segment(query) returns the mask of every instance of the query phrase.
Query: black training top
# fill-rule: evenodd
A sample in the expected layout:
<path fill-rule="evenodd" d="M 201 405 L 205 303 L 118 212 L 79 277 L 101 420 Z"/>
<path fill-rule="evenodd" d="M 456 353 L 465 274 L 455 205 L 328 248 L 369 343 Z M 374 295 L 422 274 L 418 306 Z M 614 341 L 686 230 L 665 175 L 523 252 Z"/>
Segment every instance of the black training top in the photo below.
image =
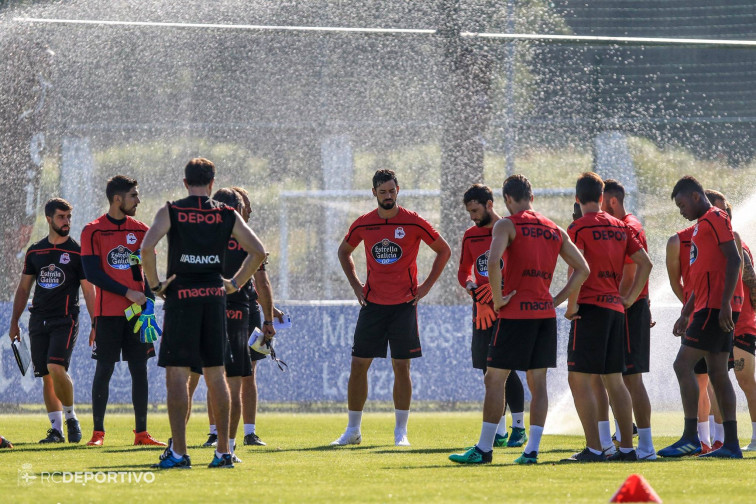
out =
<path fill-rule="evenodd" d="M 81 260 L 81 246 L 70 236 L 66 242 L 56 245 L 51 244 L 47 237 L 29 247 L 26 254 L 24 265 L 23 274 L 34 276 L 36 285 L 34 291 L 30 312 L 37 316 L 46 318 L 70 315 L 78 315 L 79 309 L 79 293 L 80 281 L 85 278 Z"/>

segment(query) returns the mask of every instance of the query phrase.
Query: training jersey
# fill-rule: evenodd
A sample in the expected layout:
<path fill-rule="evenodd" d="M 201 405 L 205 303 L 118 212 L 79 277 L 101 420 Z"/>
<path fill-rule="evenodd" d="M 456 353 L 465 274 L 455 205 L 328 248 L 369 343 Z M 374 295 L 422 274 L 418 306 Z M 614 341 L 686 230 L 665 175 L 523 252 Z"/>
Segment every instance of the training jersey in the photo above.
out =
<path fill-rule="evenodd" d="M 231 279 L 240 268 L 248 254 L 242 247 L 235 238 L 231 237 L 229 241 L 223 266 L 223 277 Z M 238 305 L 248 307 L 257 300 L 258 296 L 251 278 L 240 290 L 231 294 L 227 294 L 227 305 Z M 265 271 L 265 262 L 259 267 L 259 271 Z"/>
<path fill-rule="evenodd" d="M 461 286 L 466 288 L 468 282 L 472 282 L 479 286 L 489 283 L 488 272 L 488 265 L 489 251 L 492 239 L 492 227 L 479 227 L 474 225 L 467 229 L 464 234 L 462 242 L 462 251 L 460 257 L 458 272 L 458 280 Z M 500 268 L 504 270 L 504 258 L 500 259 Z"/>
<path fill-rule="evenodd" d="M 31 305 L 29 310 L 33 315 L 48 318 L 71 315 L 76 316 L 79 311 L 79 291 L 80 283 L 85 277 L 81 261 L 81 246 L 70 236 L 67 241 L 53 246 L 46 237 L 29 247 L 26 253 L 23 270 L 23 274 L 35 276 L 35 287 Z"/>
<path fill-rule="evenodd" d="M 129 261 L 129 256 L 141 248 L 142 239 L 149 228 L 143 223 L 129 216 L 122 220 L 118 221 L 105 214 L 87 224 L 83 229 L 81 236 L 81 256 L 96 256 L 103 272 L 115 281 L 130 289 L 140 292 L 144 292 L 144 281 L 140 270 L 139 275 L 140 279 L 136 280 Z M 124 310 L 132 304 L 126 297 L 100 288 L 95 285 L 96 291 L 95 316 L 124 316 Z"/>
<path fill-rule="evenodd" d="M 225 256 L 236 220 L 236 213 L 234 209 L 207 196 L 190 196 L 167 204 L 171 225 L 168 235 L 168 277 L 174 274 L 178 277 L 170 286 L 166 303 L 196 301 L 200 302 L 213 301 L 226 302 L 226 295 L 222 280 Z"/>
<path fill-rule="evenodd" d="M 512 221 L 515 226 L 515 237 L 504 252 L 507 266 L 504 273 L 503 292 L 518 291 L 498 313 L 498 318 L 517 319 L 533 319 L 552 318 L 556 316 L 552 297 L 549 290 L 557 260 L 562 246 L 562 236 L 558 226 L 545 217 L 532 210 L 526 210 L 505 218 Z"/>
<path fill-rule="evenodd" d="M 590 269 L 590 275 L 582 285 L 578 297 L 578 304 L 590 304 L 610 309 L 624 313 L 625 309 L 619 294 L 619 286 L 623 271 L 625 256 L 630 256 L 642 249 L 642 245 L 633 233 L 629 233 L 626 224 L 602 211 L 597 212 L 589 212 L 573 222 L 568 229 L 568 234 L 578 249 L 582 250 Z"/>
<path fill-rule="evenodd" d="M 720 309 L 725 280 L 726 260 L 719 248 L 720 245 L 734 240 L 734 236 L 729 218 L 725 212 L 712 205 L 707 212 L 698 219 L 692 234 L 689 260 L 690 264 L 689 275 L 692 281 L 692 291 L 695 295 L 694 313 L 704 309 Z M 738 287 L 731 303 L 733 311 L 740 311 L 742 304 L 742 290 L 738 301 Z"/>
<path fill-rule="evenodd" d="M 645 232 L 641 223 L 634 215 L 627 213 L 621 220 L 635 236 L 635 237 L 641 244 L 646 252 L 648 252 L 648 246 Z M 649 294 L 649 281 L 647 281 L 638 297 L 638 300 L 647 298 Z M 632 260 L 629 256 L 625 256 L 625 264 L 633 264 Z"/>
<path fill-rule="evenodd" d="M 740 336 L 745 334 L 756 335 L 756 316 L 750 295 L 750 291 L 743 281 L 741 276 L 739 283 L 741 288 L 743 291 L 743 302 L 742 309 L 735 325 L 734 332 L 734 336 Z M 748 246 L 742 241 L 742 246 L 744 255 L 747 254 L 747 255 L 753 265 L 753 256 Z"/>
<path fill-rule="evenodd" d="M 691 240 L 692 234 L 695 226 L 691 226 L 683 230 L 677 232 L 678 238 L 680 243 L 679 248 L 679 256 L 680 270 L 683 286 L 683 304 L 685 304 L 691 295 L 693 282 L 689 277 Z"/>
<path fill-rule="evenodd" d="M 388 305 L 406 303 L 415 297 L 417 289 L 417 267 L 416 260 L 421 240 L 429 245 L 436 241 L 440 236 L 431 224 L 414 212 L 398 207 L 398 213 L 390 219 L 381 218 L 376 209 L 360 217 L 353 223 L 344 239 L 350 246 L 355 247 L 364 241 L 367 267 L 367 276 L 363 291 L 363 295 L 367 301 L 377 304 Z"/>

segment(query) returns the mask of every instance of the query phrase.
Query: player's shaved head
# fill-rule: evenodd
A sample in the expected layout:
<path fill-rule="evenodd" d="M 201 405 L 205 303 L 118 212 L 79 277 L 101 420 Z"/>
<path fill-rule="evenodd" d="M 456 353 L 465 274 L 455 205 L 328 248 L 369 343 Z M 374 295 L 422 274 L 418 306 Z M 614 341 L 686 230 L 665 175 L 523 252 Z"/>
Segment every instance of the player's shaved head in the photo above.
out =
<path fill-rule="evenodd" d="M 685 176 L 678 180 L 678 181 L 675 185 L 672 192 L 671 199 L 675 199 L 677 195 L 688 196 L 698 192 L 701 196 L 705 196 L 705 192 L 703 186 L 692 176 Z"/>

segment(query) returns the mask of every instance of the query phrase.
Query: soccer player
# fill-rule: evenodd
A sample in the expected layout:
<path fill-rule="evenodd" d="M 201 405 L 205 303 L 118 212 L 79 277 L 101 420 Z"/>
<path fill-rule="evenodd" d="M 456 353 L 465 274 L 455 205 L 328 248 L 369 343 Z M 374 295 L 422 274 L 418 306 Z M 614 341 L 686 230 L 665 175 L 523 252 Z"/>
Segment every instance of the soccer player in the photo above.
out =
<path fill-rule="evenodd" d="M 190 369 L 201 367 L 209 390 L 218 432 L 217 447 L 209 468 L 234 468 L 229 442 L 229 394 L 224 371 L 226 339 L 226 294 L 238 291 L 251 277 L 266 257 L 263 245 L 234 209 L 210 198 L 216 171 L 214 164 L 205 158 L 194 158 L 186 165 L 184 183 L 189 196 L 165 205 L 156 214 L 153 225 L 144 238 L 142 259 L 146 278 L 152 291 L 165 299 L 165 320 L 158 365 L 166 368 L 167 402 L 172 435 L 171 455 L 153 466 L 163 469 L 192 467 L 186 444 L 186 422 L 190 400 L 189 391 Z M 229 280 L 222 277 L 226 250 L 231 236 L 249 253 L 239 269 Z M 168 279 L 159 281 L 154 251 L 157 243 L 168 234 Z"/>
<path fill-rule="evenodd" d="M 623 373 L 623 380 L 630 394 L 639 438 L 638 443 L 637 455 L 640 460 L 655 460 L 656 456 L 651 435 L 651 405 L 643 380 L 643 373 L 649 372 L 650 360 L 650 331 L 652 324 L 650 311 L 648 282 L 646 282 L 637 300 L 625 312 L 628 336 L 628 345 L 625 354 L 625 365 L 626 369 Z M 623 222 L 643 246 L 644 250 L 648 252 L 647 240 L 642 224 L 635 216 L 627 212 L 624 206 L 625 190 L 621 182 L 608 178 L 604 183 L 604 196 L 601 207 L 602 211 Z M 595 376 L 593 380 L 596 396 L 599 400 L 599 432 L 603 451 L 615 449 L 611 441 L 611 433 L 608 418 L 608 402 L 600 400 L 607 397 L 599 377 Z M 636 271 L 636 264 L 626 256 L 619 288 L 620 296 L 628 296 Z M 621 434 L 617 427 L 616 441 L 621 442 Z"/>
<path fill-rule="evenodd" d="M 680 440 L 659 452 L 660 456 L 675 457 L 698 453 L 701 449 L 697 431 L 697 407 L 699 392 L 693 368 L 701 358 L 705 358 L 709 375 L 724 421 L 725 440 L 722 447 L 700 457 L 743 458 L 737 437 L 736 398 L 728 374 L 728 360 L 733 341 L 733 331 L 737 317 L 734 313 L 731 304 L 740 275 L 741 257 L 737 248 L 729 219 L 724 212 L 710 204 L 700 183 L 694 177 L 686 176 L 678 181 L 672 191 L 672 198 L 684 218 L 697 221 L 691 239 L 689 276 L 693 283 L 691 295 L 673 329 L 675 335 L 683 336 L 682 344 L 674 363 L 674 369 L 679 383 L 685 418 L 684 432 Z"/>
<path fill-rule="evenodd" d="M 567 359 L 569 384 L 585 435 L 587 448 L 565 460 L 573 462 L 629 461 L 638 459 L 632 442 L 632 404 L 630 395 L 622 379 L 622 373 L 625 369 L 624 350 L 626 343 L 625 309 L 633 305 L 643 289 L 653 266 L 642 245 L 624 223 L 601 210 L 604 182 L 596 173 L 586 172 L 579 177 L 576 186 L 576 201 L 580 204 L 582 216 L 568 227 L 569 236 L 587 260 L 591 271 L 578 294 L 571 295 L 565 316 L 571 320 Z M 599 436 L 597 401 L 591 386 L 592 375 L 600 375 L 609 397 L 621 435 L 620 450 L 609 457 L 604 456 Z M 637 268 L 632 284 L 623 297 L 619 290 L 626 255 L 636 264 Z"/>
<path fill-rule="evenodd" d="M 108 212 L 89 223 L 81 230 L 82 262 L 87 280 L 96 286 L 94 331 L 90 336 L 89 344 L 92 348 L 92 358 L 97 361 L 92 386 L 92 404 L 94 432 L 87 446 L 103 446 L 105 433 L 104 420 L 109 394 L 109 385 L 116 363 L 122 358 L 127 362 L 132 381 L 132 400 L 135 416 L 134 445 L 165 446 L 165 443 L 156 440 L 147 432 L 148 393 L 147 360 L 154 356 L 154 345 L 142 342 L 134 330 L 138 320 L 135 316 L 128 320 L 125 310 L 134 304 L 143 305 L 154 300 L 154 296 L 145 283 L 140 266 L 132 264 L 132 256 L 138 256 L 143 238 L 148 228 L 145 224 L 133 218 L 140 202 L 137 180 L 123 175 L 117 175 L 107 181 L 106 194 L 109 204 Z"/>
<path fill-rule="evenodd" d="M 449 246 L 431 224 L 417 214 L 397 205 L 399 186 L 394 171 L 384 169 L 374 172 L 372 193 L 377 199 L 378 208 L 360 217 L 353 223 L 338 250 L 339 261 L 361 307 L 355 330 L 348 390 L 348 424 L 345 432 L 330 445 L 360 444 L 361 440 L 361 426 L 362 412 L 368 393 L 367 374 L 373 358 L 386 358 L 386 347 L 390 345 L 394 379 L 393 395 L 395 410 L 394 442 L 396 446 L 408 446 L 407 429 L 412 389 L 410 361 L 422 355 L 417 322 L 417 302 L 426 296 L 440 275 L 451 254 Z M 437 254 L 425 282 L 418 285 L 416 257 L 422 240 Z M 367 263 L 367 275 L 365 285 L 359 280 L 351 254 L 363 240 Z"/>
<path fill-rule="evenodd" d="M 493 207 L 493 193 L 489 187 L 476 183 L 466 191 L 463 197 L 463 201 L 471 219 L 475 224 L 466 230 L 463 238 L 458 271 L 458 281 L 473 299 L 473 322 L 471 351 L 473 368 L 482 370 L 485 376 L 487 365 L 488 349 L 492 338 L 496 319 L 490 294 L 491 290 L 488 277 L 488 262 L 493 226 L 501 218 Z M 500 419 L 494 440 L 493 447 L 520 447 L 527 441 L 523 420 L 524 412 L 524 390 L 518 374 L 514 372 L 509 374 L 505 387 L 505 412 L 508 404 L 512 417 L 512 437 L 508 436 L 505 413 Z M 505 264 L 501 258 L 500 265 Z"/>
<path fill-rule="evenodd" d="M 523 454 L 514 461 L 518 464 L 535 464 L 548 408 L 546 380 L 547 368 L 556 368 L 557 332 L 555 307 L 565 301 L 572 292 L 577 290 L 590 273 L 587 262 L 563 230 L 532 208 L 533 195 L 530 183 L 523 175 L 512 175 L 504 181 L 503 194 L 510 216 L 497 221 L 493 228 L 490 257 L 507 257 L 503 284 L 501 268 L 489 261 L 488 272 L 495 311 L 498 317 L 495 333 L 489 348 L 485 379 L 486 393 L 483 411 L 483 420 L 479 442 L 465 453 L 450 455 L 450 460 L 460 463 L 487 463 L 492 461 L 492 451 L 498 420 L 503 411 L 505 382 L 512 370 L 525 370 L 532 393 L 530 416 L 530 438 Z M 558 255 L 574 270 L 561 292 L 552 297 L 549 291 Z M 502 286 L 508 294 L 502 295 Z"/>
<path fill-rule="evenodd" d="M 64 414 L 69 443 L 78 443 L 82 436 L 79 421 L 74 410 L 74 391 L 73 382 L 67 372 L 75 343 L 78 335 L 79 291 L 80 286 L 91 317 L 94 313 L 94 288 L 85 278 L 81 260 L 81 247 L 69 234 L 73 206 L 62 198 L 53 198 L 46 202 L 44 211 L 48 227 L 48 236 L 30 246 L 26 254 L 23 272 L 15 295 L 9 333 L 11 340 L 20 340 L 19 318 L 26 307 L 33 284 L 36 284 L 30 309 L 29 332 L 34 376 L 43 378 L 43 397 L 51 424 L 46 437 L 39 443 L 55 443 L 64 441 L 62 424 Z"/>

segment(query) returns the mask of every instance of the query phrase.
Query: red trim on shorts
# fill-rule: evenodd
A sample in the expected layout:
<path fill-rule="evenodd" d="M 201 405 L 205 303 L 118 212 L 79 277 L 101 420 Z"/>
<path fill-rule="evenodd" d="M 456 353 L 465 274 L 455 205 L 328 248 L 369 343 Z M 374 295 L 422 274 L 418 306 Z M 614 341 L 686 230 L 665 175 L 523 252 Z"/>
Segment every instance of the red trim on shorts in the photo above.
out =
<path fill-rule="evenodd" d="M 73 318 L 71 320 L 71 329 L 70 329 L 66 347 L 66 349 L 68 349 L 70 344 L 71 338 L 75 324 L 75 322 Z"/>
<path fill-rule="evenodd" d="M 498 319 L 497 322 L 497 327 L 496 332 L 494 336 L 493 346 L 496 346 L 496 344 L 499 332 L 502 324 L 498 323 Z"/>
<path fill-rule="evenodd" d="M 625 325 L 626 333 L 627 349 L 628 353 L 631 353 L 631 345 L 629 331 L 629 326 L 627 314 L 627 310 L 625 313 Z"/>
<path fill-rule="evenodd" d="M 68 315 L 68 309 L 69 299 L 69 295 L 66 296 L 65 309 L 65 315 Z"/>
<path fill-rule="evenodd" d="M 577 330 L 577 324 L 578 320 L 575 320 L 574 322 L 573 341 L 573 352 L 576 348 Z"/>
<path fill-rule="evenodd" d="M 415 353 L 421 351 L 421 348 L 417 348 L 409 350 L 410 353 Z"/>
<path fill-rule="evenodd" d="M 708 309 L 708 314 L 706 319 L 701 328 L 703 330 L 704 330 L 709 320 L 712 310 L 713 309 Z"/>

